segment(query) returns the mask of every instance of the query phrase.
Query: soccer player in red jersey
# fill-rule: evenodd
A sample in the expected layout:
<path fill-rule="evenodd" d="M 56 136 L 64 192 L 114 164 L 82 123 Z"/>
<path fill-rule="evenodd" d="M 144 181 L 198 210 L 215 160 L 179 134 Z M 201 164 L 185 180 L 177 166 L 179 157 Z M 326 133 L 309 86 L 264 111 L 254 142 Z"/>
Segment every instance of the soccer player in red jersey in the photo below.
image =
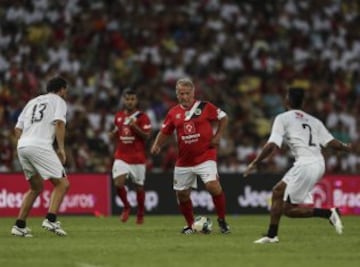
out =
<path fill-rule="evenodd" d="M 217 213 L 219 226 L 222 233 L 230 233 L 230 229 L 225 220 L 225 196 L 219 181 L 217 169 L 217 147 L 227 124 L 228 118 L 224 111 L 209 102 L 195 100 L 195 88 L 193 82 L 187 78 L 182 78 L 177 81 L 176 86 L 176 93 L 179 104 L 170 109 L 154 142 L 151 148 L 151 154 L 158 154 L 168 138 L 176 131 L 178 150 L 178 157 L 175 165 L 174 174 L 174 187 L 181 212 L 185 218 L 187 225 L 183 228 L 182 233 L 191 235 L 193 231 L 191 227 L 194 221 L 192 202 L 190 196 L 192 188 L 196 188 L 197 184 L 197 176 L 199 176 L 203 182 L 207 191 L 212 195 L 215 208 Z M 212 129 L 215 123 L 217 129 Z"/>
<path fill-rule="evenodd" d="M 146 139 L 150 138 L 151 130 L 151 125 L 149 117 L 138 109 L 138 100 L 136 92 L 131 89 L 125 89 L 123 93 L 123 98 L 124 110 L 117 112 L 114 123 L 115 123 L 115 128 L 110 134 L 111 137 L 115 137 L 117 142 L 116 150 L 114 154 L 114 161 L 112 170 L 112 174 L 117 192 L 118 195 L 122 201 L 124 206 L 121 216 L 121 221 L 125 222 L 128 220 L 131 208 L 127 198 L 127 192 L 125 186 L 126 179 L 130 179 L 135 184 L 138 208 L 137 206 L 137 218 L 136 223 L 141 225 L 144 221 L 145 203 L 145 194 L 144 187 L 146 168 L 145 164 L 146 160 L 146 155 L 145 151 L 146 147 Z"/>

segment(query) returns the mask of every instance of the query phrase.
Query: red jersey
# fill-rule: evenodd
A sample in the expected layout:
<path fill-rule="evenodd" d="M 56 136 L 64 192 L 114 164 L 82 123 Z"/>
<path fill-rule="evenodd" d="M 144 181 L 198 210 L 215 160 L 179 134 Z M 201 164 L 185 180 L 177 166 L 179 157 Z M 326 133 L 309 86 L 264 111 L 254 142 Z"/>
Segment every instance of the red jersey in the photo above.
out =
<path fill-rule="evenodd" d="M 209 102 L 205 102 L 195 101 L 192 107 L 186 109 L 180 105 L 177 105 L 170 109 L 163 123 L 161 131 L 163 134 L 168 135 L 172 134 L 174 130 L 176 130 L 178 149 L 178 157 L 176 162 L 176 166 L 181 166 L 185 167 L 197 165 L 208 160 L 216 160 L 216 149 L 210 146 L 211 140 L 213 136 L 213 131 L 212 122 L 220 120 L 220 113 L 225 114 L 221 110 Z"/>
<path fill-rule="evenodd" d="M 145 113 L 138 111 L 133 112 L 132 114 L 128 114 L 123 111 L 119 111 L 115 116 L 114 122 L 117 129 L 117 145 L 116 150 L 114 155 L 115 159 L 120 159 L 130 164 L 144 164 L 146 161 L 146 154 L 145 156 L 146 147 L 145 140 L 135 132 L 135 131 L 128 123 L 129 117 L 136 118 L 136 123 L 139 128 L 146 132 L 151 131 L 151 125 L 149 117 Z"/>

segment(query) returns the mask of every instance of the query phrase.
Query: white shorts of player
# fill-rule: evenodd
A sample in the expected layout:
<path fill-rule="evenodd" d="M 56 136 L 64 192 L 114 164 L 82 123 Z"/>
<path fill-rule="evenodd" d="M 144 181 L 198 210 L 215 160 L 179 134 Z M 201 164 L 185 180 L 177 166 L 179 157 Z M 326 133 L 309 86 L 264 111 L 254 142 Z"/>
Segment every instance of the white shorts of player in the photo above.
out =
<path fill-rule="evenodd" d="M 295 163 L 293 167 L 284 175 L 283 181 L 287 184 L 284 195 L 284 202 L 290 197 L 291 203 L 296 204 L 313 204 L 313 198 L 311 192 L 315 185 L 322 177 L 325 171 L 325 164 L 323 160 L 313 160 L 312 162 L 302 163 Z"/>
<path fill-rule="evenodd" d="M 175 167 L 174 172 L 174 182 L 173 186 L 174 190 L 183 190 L 191 188 L 197 188 L 197 176 L 199 176 L 201 180 L 205 183 L 216 180 L 218 179 L 217 162 L 210 160 L 202 163 L 198 165 L 191 167 Z"/>
<path fill-rule="evenodd" d="M 49 148 L 30 146 L 16 148 L 17 149 L 19 160 L 27 180 L 28 180 L 37 173 L 45 180 L 50 178 L 54 178 L 59 179 L 65 177 L 66 175 L 64 168 L 61 162 L 53 148 Z"/>
<path fill-rule="evenodd" d="M 116 159 L 113 164 L 112 171 L 112 175 L 113 179 L 114 179 L 121 175 L 127 174 L 127 179 L 131 179 L 132 182 L 139 185 L 144 185 L 145 179 L 145 175 L 146 169 L 145 164 L 129 164 L 125 162 L 122 160 Z"/>

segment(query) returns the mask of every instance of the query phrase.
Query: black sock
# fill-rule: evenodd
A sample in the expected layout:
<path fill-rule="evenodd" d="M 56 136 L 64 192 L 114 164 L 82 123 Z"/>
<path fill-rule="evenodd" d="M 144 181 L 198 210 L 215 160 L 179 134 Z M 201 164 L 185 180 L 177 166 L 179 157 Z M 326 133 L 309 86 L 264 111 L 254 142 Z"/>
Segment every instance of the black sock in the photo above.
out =
<path fill-rule="evenodd" d="M 49 212 L 46 216 L 47 219 L 51 222 L 56 222 L 56 218 L 57 218 L 56 214 L 50 213 Z"/>
<path fill-rule="evenodd" d="M 268 237 L 273 238 L 276 236 L 277 236 L 278 232 L 278 224 L 270 224 L 269 227 L 267 235 Z"/>
<path fill-rule="evenodd" d="M 16 219 L 15 225 L 20 228 L 25 228 L 26 226 L 26 222 L 23 220 L 18 219 L 17 221 Z"/>
<path fill-rule="evenodd" d="M 330 218 L 331 214 L 331 211 L 329 209 L 325 209 L 315 208 L 313 210 L 313 216 L 315 217 L 317 217 L 328 218 L 326 219 Z"/>

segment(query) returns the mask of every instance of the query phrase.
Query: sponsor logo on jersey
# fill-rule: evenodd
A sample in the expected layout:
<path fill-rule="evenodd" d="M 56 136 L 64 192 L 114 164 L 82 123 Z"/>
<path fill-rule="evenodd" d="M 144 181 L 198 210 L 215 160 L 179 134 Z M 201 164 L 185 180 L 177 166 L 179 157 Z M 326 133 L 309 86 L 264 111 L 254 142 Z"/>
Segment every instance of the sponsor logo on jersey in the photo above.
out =
<path fill-rule="evenodd" d="M 185 122 L 184 125 L 184 132 L 186 135 L 193 134 L 196 132 L 195 124 L 192 122 Z"/>

